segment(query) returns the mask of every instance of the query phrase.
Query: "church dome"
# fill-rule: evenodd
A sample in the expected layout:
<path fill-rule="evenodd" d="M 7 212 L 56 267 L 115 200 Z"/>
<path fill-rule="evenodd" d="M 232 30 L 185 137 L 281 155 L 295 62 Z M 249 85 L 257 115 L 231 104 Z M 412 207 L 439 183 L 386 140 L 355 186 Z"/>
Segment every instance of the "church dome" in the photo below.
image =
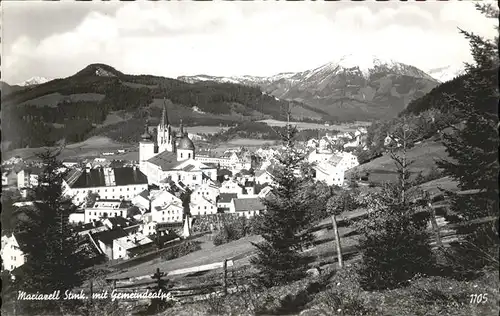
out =
<path fill-rule="evenodd" d="M 141 139 L 145 141 L 148 141 L 152 139 L 152 137 L 149 133 L 148 129 L 148 125 L 146 123 L 144 132 L 141 136 Z"/>
<path fill-rule="evenodd" d="M 186 133 L 180 140 L 178 145 L 177 148 L 177 149 L 184 150 L 196 150 L 192 141 L 188 136 Z"/>

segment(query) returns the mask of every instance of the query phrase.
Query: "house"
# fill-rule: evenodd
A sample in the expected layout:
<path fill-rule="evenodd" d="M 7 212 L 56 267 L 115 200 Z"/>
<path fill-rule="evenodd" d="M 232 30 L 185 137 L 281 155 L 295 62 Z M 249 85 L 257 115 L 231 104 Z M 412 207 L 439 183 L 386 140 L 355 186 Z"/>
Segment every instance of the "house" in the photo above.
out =
<path fill-rule="evenodd" d="M 160 207 L 160 208 L 164 208 L 169 205 L 173 203 L 182 205 L 182 200 L 175 195 L 171 192 L 167 190 L 163 189 L 165 190 L 160 190 L 152 191 L 150 196 L 151 204 L 151 210 Z"/>
<path fill-rule="evenodd" d="M 387 135 L 384 140 L 384 146 L 389 146 L 387 145 L 391 144 L 392 140 L 393 140 L 391 136 Z"/>
<path fill-rule="evenodd" d="M 331 144 L 331 140 L 326 136 L 324 136 L 318 141 L 319 148 L 323 149 L 327 149 L 330 145 Z"/>
<path fill-rule="evenodd" d="M 69 223 L 76 224 L 81 224 L 85 223 L 85 212 L 80 210 L 70 214 L 69 217 Z"/>
<path fill-rule="evenodd" d="M 157 233 L 157 229 L 158 223 L 150 220 L 150 221 L 142 223 L 139 229 L 139 232 L 144 235 L 147 236 L 153 235 Z M 148 213 L 149 217 L 152 217 L 152 215 Z"/>
<path fill-rule="evenodd" d="M 225 154 L 221 156 L 218 156 L 209 151 L 199 151 L 196 155 L 196 160 L 201 162 L 205 164 L 211 163 L 216 165 L 229 170 L 234 170 L 234 167 L 238 160 L 236 155 L 236 161 L 235 159 L 231 159 L 231 156 Z"/>
<path fill-rule="evenodd" d="M 2 270 L 11 271 L 25 264 L 25 256 L 23 250 L 23 233 L 17 233 L 15 234 L 7 235 L 3 235 L 1 239 L 1 250 L 2 266 Z"/>
<path fill-rule="evenodd" d="M 26 168 L 21 170 L 17 173 L 17 181 L 18 189 L 19 189 L 22 196 L 22 197 L 26 198 L 27 196 L 27 188 L 32 188 L 37 186 L 39 177 L 43 172 L 43 169 L 38 167 L 34 167 L 30 168 Z"/>
<path fill-rule="evenodd" d="M 260 185 L 267 184 L 271 184 L 273 181 L 273 176 L 269 170 L 270 169 L 265 169 L 267 170 L 260 170 L 255 173 L 255 182 Z"/>
<path fill-rule="evenodd" d="M 203 199 L 198 199 L 190 203 L 190 211 L 191 215 L 195 216 L 196 215 L 207 215 L 216 214 L 217 212 L 217 206 L 216 201 L 212 202 L 206 199 L 202 198 Z"/>
<path fill-rule="evenodd" d="M 184 212 L 184 208 L 182 204 L 179 199 L 179 201 L 174 201 L 164 205 L 158 206 L 153 207 L 151 211 L 152 221 L 156 223 L 172 223 L 181 222 L 183 217 Z"/>
<path fill-rule="evenodd" d="M 106 230 L 95 233 L 89 233 L 91 240 L 99 247 L 100 251 L 104 254 L 110 259 L 114 259 L 114 254 L 113 243 L 115 239 L 118 239 L 123 237 L 128 236 L 127 232 L 122 228 L 119 227 L 111 230 Z"/>
<path fill-rule="evenodd" d="M 80 225 L 75 228 L 73 230 L 79 234 L 77 235 L 84 236 L 90 233 L 90 234 L 99 232 L 107 230 L 109 230 L 110 229 L 106 226 L 100 221 L 96 221 L 96 222 L 89 223 Z"/>
<path fill-rule="evenodd" d="M 244 195 L 253 196 L 255 195 L 255 187 L 256 183 L 253 181 L 249 181 L 247 180 L 244 184 Z"/>
<path fill-rule="evenodd" d="M 64 194 L 70 197 L 75 205 L 80 205 L 84 203 L 89 193 L 95 193 L 102 199 L 124 199 L 129 200 L 141 192 L 148 188 L 148 181 L 145 175 L 138 169 L 134 167 L 124 167 L 122 168 L 103 168 L 79 170 L 71 170 L 65 178 L 63 182 L 63 190 Z"/>
<path fill-rule="evenodd" d="M 144 211 L 144 212 L 150 210 L 151 205 L 150 204 L 149 194 L 150 194 L 148 190 L 144 190 L 132 198 L 131 203 L 135 206 Z"/>
<path fill-rule="evenodd" d="M 332 185 L 342 186 L 344 182 L 344 170 L 340 167 L 333 164 L 329 162 L 320 162 L 313 167 L 315 173 L 314 177 L 316 181 L 322 181 L 331 186 Z"/>
<path fill-rule="evenodd" d="M 272 187 L 271 186 L 267 186 L 260 190 L 259 194 L 258 192 L 258 197 L 262 199 L 268 196 L 272 191 Z"/>
<path fill-rule="evenodd" d="M 2 163 L 2 165 L 15 165 L 23 163 L 24 161 L 21 157 L 17 156 L 13 157 L 12 157 Z"/>
<path fill-rule="evenodd" d="M 113 240 L 113 259 L 127 259 L 133 257 L 138 253 L 146 248 L 151 247 L 153 242 L 150 238 L 139 233 L 135 234 L 121 237 Z"/>
<path fill-rule="evenodd" d="M 344 171 L 346 171 L 355 167 L 359 165 L 359 162 L 357 156 L 351 153 L 347 152 L 339 152 L 341 153 L 337 153 L 334 157 L 330 158 L 330 162 L 335 165 L 339 165 Z"/>
<path fill-rule="evenodd" d="M 217 168 L 212 166 L 207 165 L 199 161 L 192 158 L 185 160 L 183 158 L 179 158 L 182 153 L 178 154 L 166 151 L 144 162 L 144 167 L 147 173 L 149 183 L 154 184 L 159 184 L 163 179 L 168 178 L 175 182 L 182 182 L 189 187 L 192 188 L 202 184 L 207 178 L 217 181 Z"/>
<path fill-rule="evenodd" d="M 94 221 L 98 221 L 104 218 L 108 218 L 120 216 L 125 218 L 127 215 L 127 210 L 131 203 L 122 200 L 110 199 L 97 199 L 93 206 L 85 209 L 85 223 L 89 223 Z"/>
<path fill-rule="evenodd" d="M 122 228 L 123 229 L 127 232 L 129 232 L 129 228 L 138 224 L 134 221 L 121 216 L 115 216 L 117 217 L 113 217 L 107 218 L 102 220 L 102 223 L 110 229 Z M 139 228 L 138 226 L 137 229 Z"/>
<path fill-rule="evenodd" d="M 218 198 L 217 202 L 217 206 L 218 210 L 223 211 L 229 211 L 230 207 L 232 203 L 232 200 L 237 198 L 238 196 L 237 194 L 233 193 L 221 193 Z"/>
<path fill-rule="evenodd" d="M 220 189 L 219 189 L 221 194 L 224 193 L 232 193 L 239 194 L 237 195 L 243 194 L 244 187 L 239 183 L 236 181 L 232 179 L 231 179 L 224 181 L 221 185 Z"/>
<path fill-rule="evenodd" d="M 229 212 L 239 214 L 239 216 L 244 216 L 248 218 L 258 215 L 266 209 L 265 205 L 261 202 L 260 198 L 236 198 L 238 199 L 233 199 L 230 208 Z"/>
<path fill-rule="evenodd" d="M 75 159 L 67 159 L 63 161 L 62 164 L 63 165 L 68 168 L 72 168 L 78 166 L 79 162 Z"/>
<path fill-rule="evenodd" d="M 311 148 L 317 148 L 315 147 L 319 146 L 319 141 L 317 139 L 313 138 L 312 138 L 308 140 L 305 144 L 306 147 Z"/>
<path fill-rule="evenodd" d="M 6 170 L 2 172 L 2 187 L 9 186 L 16 186 L 17 184 L 17 175 L 14 170 L 15 169 L 9 169 L 11 170 Z"/>
<path fill-rule="evenodd" d="M 321 152 L 317 150 L 311 150 L 307 158 L 308 162 L 312 164 L 316 163 L 325 162 L 335 155 L 334 153 L 328 152 Z"/>
<path fill-rule="evenodd" d="M 191 194 L 191 202 L 194 203 L 201 199 L 205 199 L 213 203 L 216 203 L 217 196 L 219 196 L 219 188 L 213 184 L 206 183 L 202 185 L 197 187 Z"/>

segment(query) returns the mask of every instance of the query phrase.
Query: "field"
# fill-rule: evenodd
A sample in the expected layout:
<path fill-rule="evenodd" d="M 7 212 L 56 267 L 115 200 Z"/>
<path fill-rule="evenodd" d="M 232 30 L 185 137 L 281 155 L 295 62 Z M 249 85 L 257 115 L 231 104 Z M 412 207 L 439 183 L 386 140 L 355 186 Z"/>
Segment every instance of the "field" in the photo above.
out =
<path fill-rule="evenodd" d="M 237 139 L 233 139 L 228 142 L 228 145 L 235 146 L 262 146 L 267 144 L 272 145 L 276 142 L 272 140 L 257 139 L 239 138 L 235 138 Z"/>
<path fill-rule="evenodd" d="M 59 93 L 52 93 L 21 103 L 21 105 L 33 105 L 41 107 L 45 106 L 54 107 L 61 103 L 65 101 L 72 102 L 88 101 L 89 102 L 98 102 L 102 100 L 106 95 L 95 93 L 85 93 L 79 94 L 63 95 Z"/>
<path fill-rule="evenodd" d="M 197 133 L 206 134 L 215 134 L 221 131 L 225 131 L 225 130 L 229 129 L 229 127 L 219 126 L 205 126 L 199 125 L 201 126 L 190 126 L 185 129 L 190 133 L 199 134 Z M 173 127 L 177 129 L 179 127 Z"/>
<path fill-rule="evenodd" d="M 415 173 L 428 171 L 435 166 L 435 160 L 438 159 L 447 157 L 444 146 L 439 142 L 431 141 L 427 141 L 417 145 L 408 151 L 407 158 L 414 161 L 410 168 L 410 171 Z M 359 166 L 350 170 L 349 173 L 354 172 L 358 172 L 362 173 L 366 172 L 370 172 L 369 181 L 378 183 L 396 180 L 396 168 L 394 163 L 389 154 L 385 153 L 382 157 L 377 158 L 365 164 Z"/>
<path fill-rule="evenodd" d="M 131 145 L 121 144 L 106 137 L 95 137 L 92 137 L 82 142 L 66 145 L 66 146 L 61 153 L 60 159 L 64 159 L 80 157 L 92 157 L 101 156 L 102 152 L 111 151 L 115 151 L 118 149 L 129 149 Z M 24 148 L 22 149 L 16 149 L 9 152 L 3 153 L 3 159 L 8 159 L 11 157 L 18 156 L 26 160 L 36 159 L 36 153 L 43 151 L 43 148 Z M 137 156 L 134 160 L 138 160 L 138 152 L 134 153 L 133 151 L 125 154 L 110 156 L 110 159 L 125 159 L 125 157 L 129 156 L 133 158 Z M 137 146 L 134 147 L 137 151 Z M 55 150 L 55 147 L 51 148 Z"/>
<path fill-rule="evenodd" d="M 369 122 L 363 122 L 349 123 L 337 125 L 332 125 L 326 126 L 323 124 L 314 123 L 298 122 L 291 122 L 291 124 L 296 126 L 298 130 L 311 129 L 320 129 L 333 130 L 345 132 L 355 131 L 359 127 L 363 126 L 366 127 L 372 124 Z M 280 121 L 272 119 L 262 120 L 258 122 L 266 123 L 271 126 L 275 126 L 282 127 L 286 125 L 286 121 Z"/>
<path fill-rule="evenodd" d="M 113 111 L 115 112 L 110 112 L 106 117 L 105 121 L 101 124 L 98 126 L 100 127 L 115 124 L 129 119 L 133 116 L 131 114 L 126 112 L 127 111 Z"/>

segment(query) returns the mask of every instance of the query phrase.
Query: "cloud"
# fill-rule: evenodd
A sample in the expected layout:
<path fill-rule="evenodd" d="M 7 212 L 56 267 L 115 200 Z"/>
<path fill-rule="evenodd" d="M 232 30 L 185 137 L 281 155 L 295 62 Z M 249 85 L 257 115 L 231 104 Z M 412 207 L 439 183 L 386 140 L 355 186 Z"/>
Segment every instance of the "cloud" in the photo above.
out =
<path fill-rule="evenodd" d="M 271 75 L 279 72 L 303 70 L 321 65 L 348 53 L 359 52 L 387 57 L 416 66 L 424 70 L 452 64 L 456 65 L 470 60 L 468 43 L 457 31 L 457 26 L 476 31 L 481 35 L 494 36 L 493 24 L 476 11 L 470 3 L 399 4 L 381 7 L 373 4 L 344 3 L 220 2 L 144 2 L 123 4 L 113 11 L 101 11 L 101 6 L 86 15 L 77 26 L 42 38 L 31 38 L 29 33 L 6 45 L 4 51 L 5 59 L 3 74 L 8 81 L 20 81 L 36 75 L 54 78 L 68 76 L 93 62 L 107 63 L 126 73 L 151 74 L 173 77 L 192 74 L 235 75 Z M 59 18 L 55 14 L 54 24 Z"/>

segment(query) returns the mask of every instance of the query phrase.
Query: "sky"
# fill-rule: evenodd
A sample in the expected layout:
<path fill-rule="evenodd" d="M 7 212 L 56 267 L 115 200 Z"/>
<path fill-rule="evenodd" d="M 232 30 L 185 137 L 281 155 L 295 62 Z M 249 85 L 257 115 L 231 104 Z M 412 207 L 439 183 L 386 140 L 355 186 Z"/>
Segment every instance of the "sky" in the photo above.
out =
<path fill-rule="evenodd" d="M 50 79 L 70 76 L 91 63 L 106 63 L 125 73 L 158 75 L 168 77 L 203 74 L 223 76 L 251 75 L 268 76 L 283 72 L 292 72 L 315 68 L 351 53 L 375 55 L 415 66 L 425 71 L 444 66 L 458 67 L 471 59 L 468 42 L 458 31 L 458 27 L 490 38 L 495 35 L 494 21 L 486 18 L 474 9 L 471 1 L 421 2 L 392 2 L 388 3 L 362 2 L 277 2 L 271 1 L 233 2 L 217 1 L 204 3 L 187 1 L 165 2 L 78 2 L 72 1 L 52 2 L 10 0 L 2 1 L 1 43 L 2 47 L 1 79 L 13 85 L 36 75 Z"/>

